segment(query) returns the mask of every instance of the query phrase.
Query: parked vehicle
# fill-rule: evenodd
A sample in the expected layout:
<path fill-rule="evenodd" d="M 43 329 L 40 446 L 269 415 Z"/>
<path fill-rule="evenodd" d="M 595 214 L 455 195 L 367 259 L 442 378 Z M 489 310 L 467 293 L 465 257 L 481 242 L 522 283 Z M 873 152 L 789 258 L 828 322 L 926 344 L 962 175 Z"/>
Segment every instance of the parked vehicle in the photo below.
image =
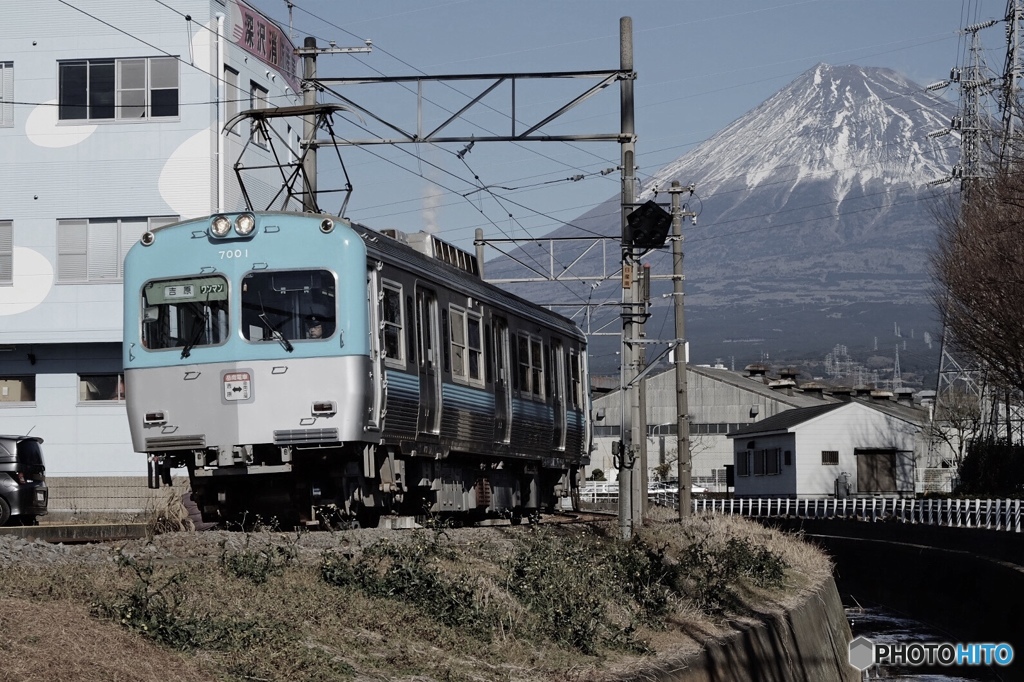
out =
<path fill-rule="evenodd" d="M 27 525 L 35 524 L 37 517 L 47 513 L 48 491 L 45 479 L 45 468 L 41 446 L 42 438 L 32 436 L 0 435 L 0 525 L 8 525 L 13 519 Z"/>

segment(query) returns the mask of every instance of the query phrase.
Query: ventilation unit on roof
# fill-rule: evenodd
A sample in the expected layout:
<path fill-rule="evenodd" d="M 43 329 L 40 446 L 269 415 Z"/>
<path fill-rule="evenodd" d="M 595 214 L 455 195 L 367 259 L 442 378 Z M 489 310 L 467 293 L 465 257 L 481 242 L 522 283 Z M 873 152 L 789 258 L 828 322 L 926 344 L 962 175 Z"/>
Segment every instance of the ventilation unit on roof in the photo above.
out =
<path fill-rule="evenodd" d="M 431 234 L 422 231 L 412 234 L 408 234 L 396 229 L 380 229 L 381 234 L 411 247 L 423 254 L 456 267 L 468 273 L 479 276 L 479 268 L 475 255 L 469 253 L 442 240 Z"/>

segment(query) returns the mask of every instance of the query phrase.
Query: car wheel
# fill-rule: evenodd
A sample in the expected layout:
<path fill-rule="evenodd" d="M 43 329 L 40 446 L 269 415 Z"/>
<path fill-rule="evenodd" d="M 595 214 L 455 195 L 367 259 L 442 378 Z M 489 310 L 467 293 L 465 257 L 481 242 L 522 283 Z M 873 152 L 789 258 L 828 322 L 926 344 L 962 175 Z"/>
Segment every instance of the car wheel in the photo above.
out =
<path fill-rule="evenodd" d="M 2 497 L 0 497 L 0 526 L 6 525 L 10 519 L 11 515 L 11 511 L 9 503 Z"/>

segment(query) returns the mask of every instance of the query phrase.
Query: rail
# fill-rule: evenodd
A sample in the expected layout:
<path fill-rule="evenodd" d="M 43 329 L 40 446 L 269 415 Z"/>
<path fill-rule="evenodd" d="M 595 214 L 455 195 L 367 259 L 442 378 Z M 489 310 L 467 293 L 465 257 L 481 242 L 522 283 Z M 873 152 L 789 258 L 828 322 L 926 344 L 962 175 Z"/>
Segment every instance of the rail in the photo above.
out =
<path fill-rule="evenodd" d="M 694 512 L 735 514 L 756 518 L 777 517 L 815 519 L 840 519 L 986 529 L 1022 533 L 1022 501 L 1018 499 L 914 499 L 883 497 L 870 497 L 838 499 L 832 497 L 812 498 L 742 498 L 724 499 L 695 497 L 692 501 Z M 582 503 L 599 504 L 617 504 L 617 491 L 588 491 L 585 487 L 581 492 L 580 499 Z M 678 500 L 676 493 L 649 492 L 649 502 L 672 507 L 677 506 Z"/>

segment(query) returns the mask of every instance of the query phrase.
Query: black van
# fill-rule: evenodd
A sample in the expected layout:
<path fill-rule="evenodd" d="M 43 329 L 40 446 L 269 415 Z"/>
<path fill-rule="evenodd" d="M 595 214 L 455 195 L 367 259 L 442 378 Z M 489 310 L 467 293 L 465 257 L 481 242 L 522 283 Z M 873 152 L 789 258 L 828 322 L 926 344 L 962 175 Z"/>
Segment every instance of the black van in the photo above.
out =
<path fill-rule="evenodd" d="M 23 524 L 35 524 L 37 516 L 47 514 L 48 490 L 45 481 L 45 469 L 41 447 L 42 438 L 29 436 L 0 435 L 0 525 L 7 525 L 14 517 Z"/>

